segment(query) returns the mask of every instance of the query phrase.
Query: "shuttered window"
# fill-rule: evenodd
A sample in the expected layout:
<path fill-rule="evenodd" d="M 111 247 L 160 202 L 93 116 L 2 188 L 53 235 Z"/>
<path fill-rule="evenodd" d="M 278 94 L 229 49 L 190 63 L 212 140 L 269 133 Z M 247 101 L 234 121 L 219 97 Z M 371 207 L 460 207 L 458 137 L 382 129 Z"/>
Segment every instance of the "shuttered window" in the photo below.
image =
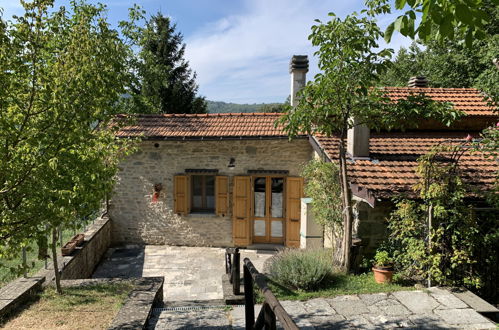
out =
<path fill-rule="evenodd" d="M 174 177 L 174 213 L 185 215 L 192 212 L 215 213 L 221 216 L 225 216 L 228 212 L 228 177 L 224 176 L 204 175 L 178 175 Z"/>

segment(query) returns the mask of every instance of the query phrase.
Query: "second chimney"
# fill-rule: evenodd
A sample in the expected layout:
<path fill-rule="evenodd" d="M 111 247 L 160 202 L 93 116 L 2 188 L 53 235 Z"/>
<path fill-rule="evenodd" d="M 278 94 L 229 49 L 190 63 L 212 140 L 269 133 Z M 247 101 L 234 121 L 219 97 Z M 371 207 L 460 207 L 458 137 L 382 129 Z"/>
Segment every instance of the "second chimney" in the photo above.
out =
<path fill-rule="evenodd" d="M 353 128 L 348 129 L 347 136 L 347 151 L 353 159 L 357 159 L 368 158 L 370 153 L 370 130 L 368 126 L 364 124 L 360 124 L 358 121 L 353 118 Z"/>
<path fill-rule="evenodd" d="M 424 88 L 428 87 L 428 82 L 425 76 L 414 76 L 409 79 L 408 86 L 414 88 Z"/>
<path fill-rule="evenodd" d="M 297 93 L 305 86 L 306 82 L 306 74 L 309 68 L 309 61 L 307 55 L 293 55 L 290 61 L 289 69 L 291 76 L 291 84 L 290 105 L 294 107 L 298 104 L 298 100 Z"/>

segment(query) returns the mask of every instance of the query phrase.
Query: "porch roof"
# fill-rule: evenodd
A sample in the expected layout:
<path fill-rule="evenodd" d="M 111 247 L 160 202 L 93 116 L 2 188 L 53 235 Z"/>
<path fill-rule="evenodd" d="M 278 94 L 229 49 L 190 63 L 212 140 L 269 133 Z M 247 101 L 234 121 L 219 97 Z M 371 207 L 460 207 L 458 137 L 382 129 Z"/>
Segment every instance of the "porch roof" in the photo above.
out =
<path fill-rule="evenodd" d="M 368 158 L 362 159 L 356 159 L 349 162 L 348 169 L 351 186 L 354 194 L 367 200 L 373 205 L 376 198 L 384 199 L 393 197 L 398 193 L 405 193 L 415 196 L 412 186 L 418 182 L 418 176 L 416 172 L 418 158 L 430 151 L 433 146 L 450 143 L 456 145 L 465 143 L 468 132 L 405 132 L 371 133 L 370 142 L 370 154 Z M 486 158 L 482 152 L 474 152 L 468 147 L 458 162 L 463 172 L 465 182 L 472 185 L 478 190 L 490 187 L 493 183 L 499 169 L 498 161 L 492 158 Z M 338 150 L 339 138 L 318 136 L 311 138 L 312 145 L 330 161 L 336 161 L 338 157 Z M 474 138 L 479 138 L 479 132 L 473 132 L 469 134 Z"/>

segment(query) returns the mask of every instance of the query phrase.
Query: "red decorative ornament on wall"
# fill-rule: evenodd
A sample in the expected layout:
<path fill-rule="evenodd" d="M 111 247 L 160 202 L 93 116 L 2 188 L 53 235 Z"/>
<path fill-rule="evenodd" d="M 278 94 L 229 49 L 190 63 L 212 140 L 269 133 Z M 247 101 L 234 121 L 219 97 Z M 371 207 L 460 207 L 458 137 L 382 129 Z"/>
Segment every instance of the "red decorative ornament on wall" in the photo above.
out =
<path fill-rule="evenodd" d="M 154 192 L 152 196 L 152 203 L 156 203 L 159 199 L 160 195 L 160 193 L 162 189 L 163 188 L 161 183 L 158 183 L 154 185 Z"/>

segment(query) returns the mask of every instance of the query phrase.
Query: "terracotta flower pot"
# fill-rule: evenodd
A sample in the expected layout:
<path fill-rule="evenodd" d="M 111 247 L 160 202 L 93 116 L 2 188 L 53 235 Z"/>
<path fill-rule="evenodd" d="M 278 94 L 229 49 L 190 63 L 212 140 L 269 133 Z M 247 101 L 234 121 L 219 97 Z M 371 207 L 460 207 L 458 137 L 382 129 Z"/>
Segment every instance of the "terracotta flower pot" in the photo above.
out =
<path fill-rule="evenodd" d="M 62 256 L 68 256 L 75 250 L 76 246 L 76 242 L 72 241 L 70 241 L 66 243 L 61 249 Z"/>
<path fill-rule="evenodd" d="M 374 277 L 376 282 L 379 283 L 390 283 L 392 280 L 393 272 L 393 268 L 383 268 L 379 268 L 373 267 L 372 269 L 374 273 Z"/>
<path fill-rule="evenodd" d="M 78 234 L 74 236 L 71 240 L 72 242 L 76 242 L 76 246 L 81 246 L 83 244 L 84 240 L 84 234 Z"/>

